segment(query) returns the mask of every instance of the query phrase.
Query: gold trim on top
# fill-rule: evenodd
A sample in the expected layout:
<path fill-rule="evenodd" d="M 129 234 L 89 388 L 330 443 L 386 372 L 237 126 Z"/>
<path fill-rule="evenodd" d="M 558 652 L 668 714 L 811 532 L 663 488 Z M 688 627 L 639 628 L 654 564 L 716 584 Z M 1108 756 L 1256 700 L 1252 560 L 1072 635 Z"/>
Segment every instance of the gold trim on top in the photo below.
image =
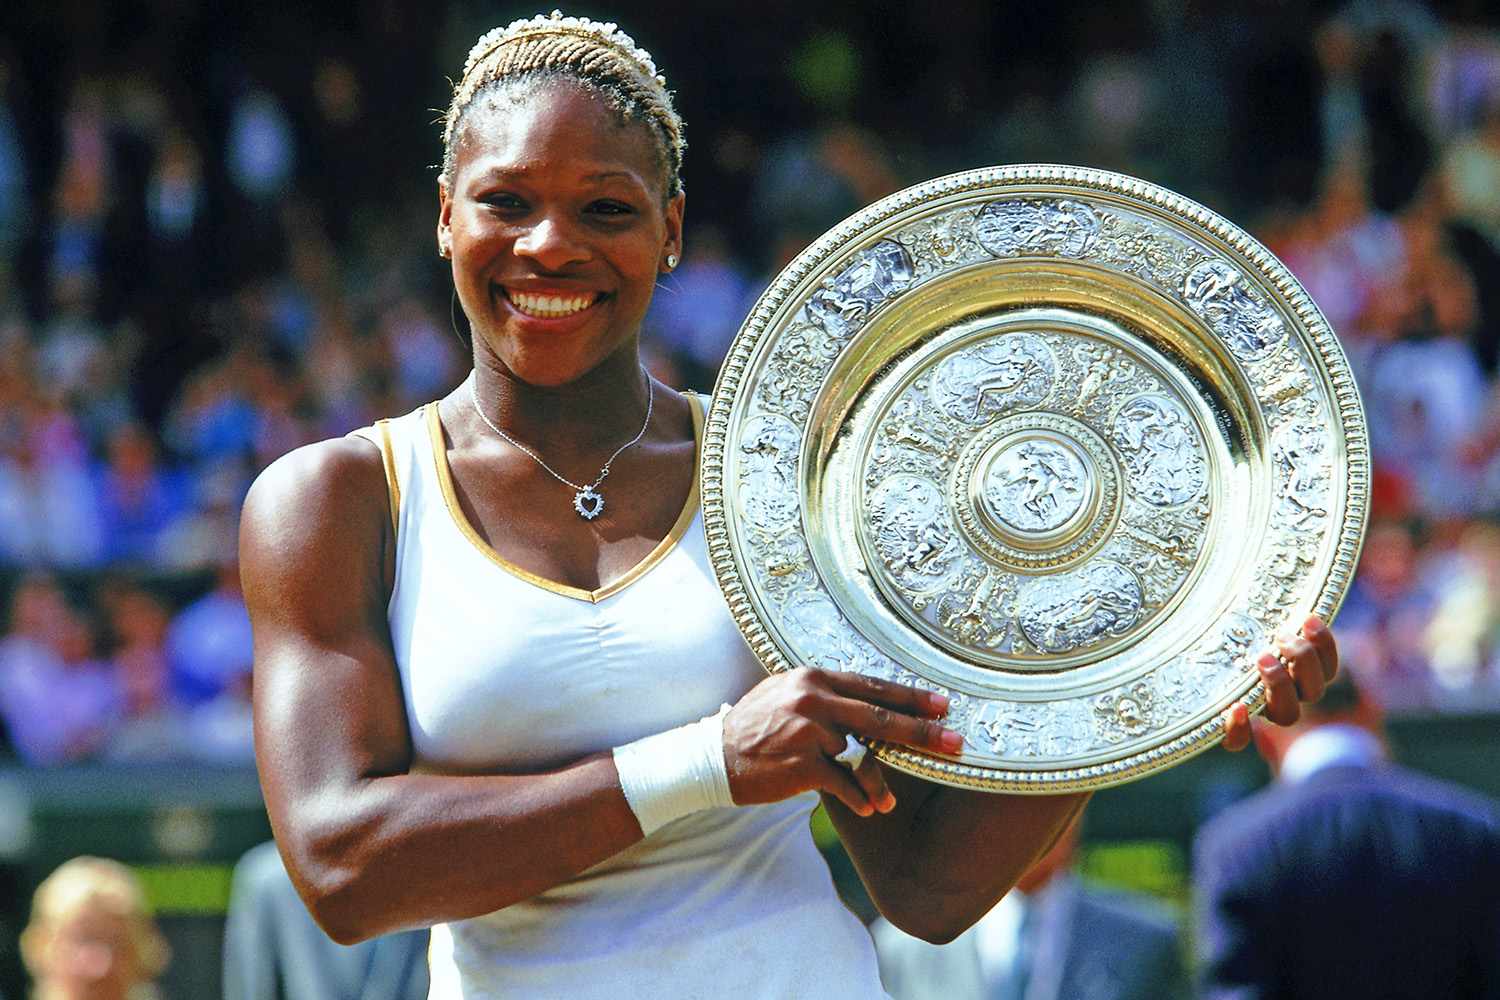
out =
<path fill-rule="evenodd" d="M 702 448 L 704 417 L 702 401 L 694 393 L 684 392 L 692 415 L 695 447 L 693 481 L 685 503 L 669 533 L 644 557 L 625 574 L 596 590 L 589 590 L 560 583 L 531 572 L 505 559 L 478 533 L 463 512 L 457 499 L 447 455 L 446 442 L 436 403 L 428 404 L 426 416 L 440 486 L 448 512 L 461 533 L 487 558 L 501 569 L 523 581 L 559 595 L 596 604 L 624 589 L 644 575 L 664 558 L 686 534 L 696 516 L 700 495 L 698 466 Z"/>
<path fill-rule="evenodd" d="M 388 419 L 380 419 L 375 425 L 379 432 L 383 463 L 387 484 L 394 540 L 397 536 L 399 531 L 399 514 L 401 502 L 401 495 Z"/>
<path fill-rule="evenodd" d="M 366 441 L 381 451 L 383 472 L 387 487 L 388 502 L 394 539 L 399 529 L 400 488 L 396 472 L 393 449 L 387 419 L 380 419 L 374 424 L 352 430 L 349 435 Z"/>

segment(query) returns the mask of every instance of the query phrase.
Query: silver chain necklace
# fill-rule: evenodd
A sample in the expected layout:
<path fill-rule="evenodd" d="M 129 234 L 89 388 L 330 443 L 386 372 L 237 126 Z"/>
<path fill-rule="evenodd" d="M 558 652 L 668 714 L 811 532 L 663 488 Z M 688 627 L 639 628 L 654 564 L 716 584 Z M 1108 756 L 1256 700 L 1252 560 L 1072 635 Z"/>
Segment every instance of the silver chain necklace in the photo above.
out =
<path fill-rule="evenodd" d="M 603 511 L 604 500 L 598 489 L 610 472 L 612 463 L 626 450 L 639 442 L 645 434 L 650 422 L 654 400 L 654 383 L 647 373 L 648 399 L 645 418 L 639 432 L 630 440 L 618 448 L 605 463 L 593 483 L 587 486 L 582 486 L 567 479 L 553 469 L 533 450 L 512 437 L 490 420 L 480 406 L 475 388 L 476 377 L 472 375 L 468 381 L 469 394 L 475 411 L 482 421 L 498 436 L 527 455 L 554 478 L 576 491 L 573 503 L 574 510 L 586 520 L 593 520 Z"/>

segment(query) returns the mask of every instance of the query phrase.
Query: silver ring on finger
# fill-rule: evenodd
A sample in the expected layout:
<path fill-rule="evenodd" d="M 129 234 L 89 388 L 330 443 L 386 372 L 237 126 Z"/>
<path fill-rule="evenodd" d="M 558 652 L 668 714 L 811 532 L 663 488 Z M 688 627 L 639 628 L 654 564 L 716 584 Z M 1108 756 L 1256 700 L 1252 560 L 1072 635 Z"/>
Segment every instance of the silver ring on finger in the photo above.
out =
<path fill-rule="evenodd" d="M 848 768 L 852 771 L 857 770 L 863 762 L 868 751 L 866 746 L 859 741 L 853 734 L 846 734 L 846 743 L 844 749 L 832 757 L 834 761 Z"/>

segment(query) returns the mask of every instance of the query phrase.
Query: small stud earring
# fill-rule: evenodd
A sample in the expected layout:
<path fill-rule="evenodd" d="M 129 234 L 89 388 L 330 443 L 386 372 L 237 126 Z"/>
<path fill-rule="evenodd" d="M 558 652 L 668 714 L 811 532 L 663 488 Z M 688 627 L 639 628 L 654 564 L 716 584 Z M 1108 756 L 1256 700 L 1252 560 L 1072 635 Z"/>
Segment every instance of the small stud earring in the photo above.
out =
<path fill-rule="evenodd" d="M 674 269 L 677 266 L 679 258 L 675 253 L 668 253 L 665 260 L 666 266 L 668 270 Z"/>
<path fill-rule="evenodd" d="M 451 259 L 451 250 L 448 244 L 444 243 L 439 245 L 439 256 L 444 259 Z"/>

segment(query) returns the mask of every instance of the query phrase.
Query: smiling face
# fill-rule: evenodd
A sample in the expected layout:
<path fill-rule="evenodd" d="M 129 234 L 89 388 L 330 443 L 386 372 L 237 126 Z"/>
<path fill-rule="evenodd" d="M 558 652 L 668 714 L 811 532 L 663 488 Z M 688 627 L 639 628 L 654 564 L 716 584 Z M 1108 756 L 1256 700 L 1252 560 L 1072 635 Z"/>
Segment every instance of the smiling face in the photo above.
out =
<path fill-rule="evenodd" d="M 456 292 L 474 331 L 476 362 L 499 363 L 531 385 L 554 386 L 573 382 L 609 359 L 635 354 L 639 327 L 668 253 L 680 253 L 684 196 L 665 199 L 665 171 L 656 138 L 644 123 L 625 121 L 587 88 L 564 79 L 513 83 L 468 108 L 456 143 L 452 176 L 440 189 L 439 243 L 450 248 Z"/>

